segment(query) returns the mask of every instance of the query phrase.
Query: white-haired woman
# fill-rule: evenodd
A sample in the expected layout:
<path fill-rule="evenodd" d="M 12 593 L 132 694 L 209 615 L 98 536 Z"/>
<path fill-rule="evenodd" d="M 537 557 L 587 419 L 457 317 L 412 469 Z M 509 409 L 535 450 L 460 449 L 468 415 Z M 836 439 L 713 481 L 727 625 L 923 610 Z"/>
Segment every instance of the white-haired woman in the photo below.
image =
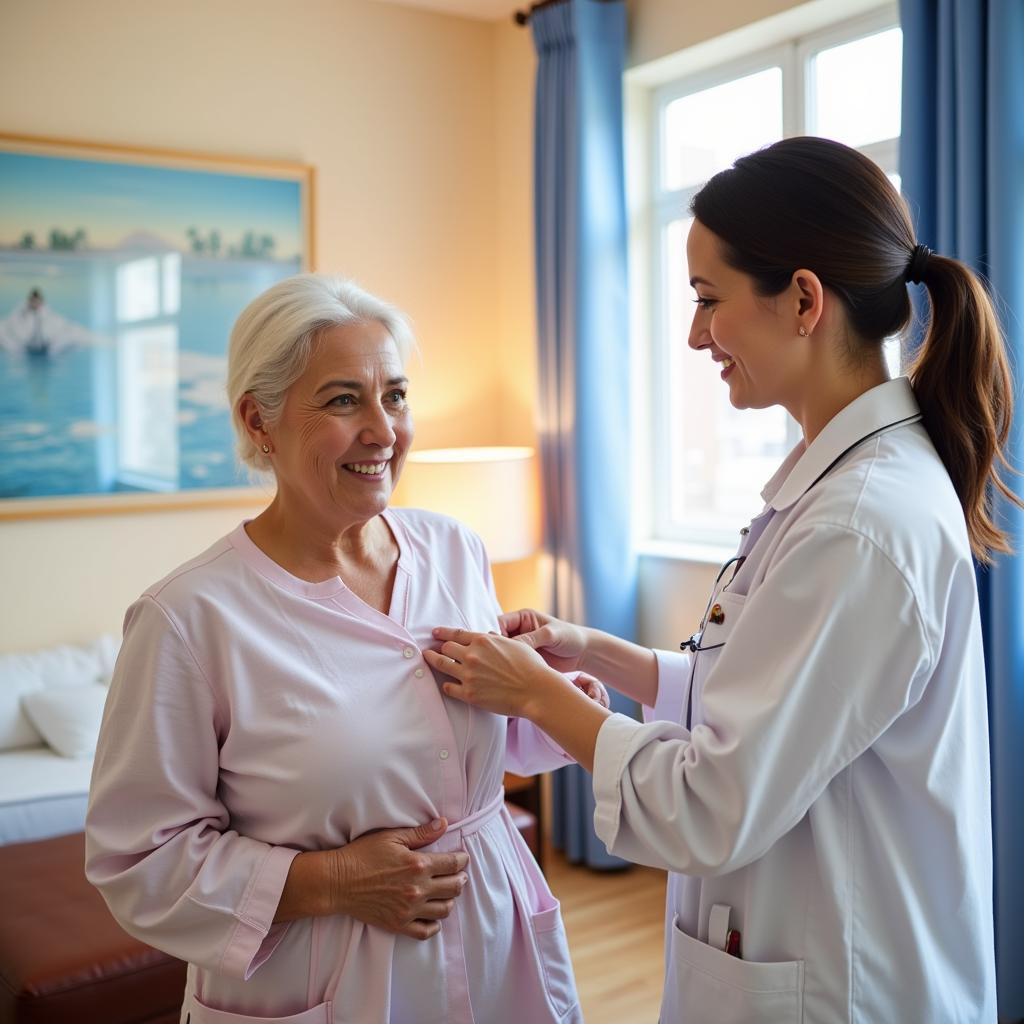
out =
<path fill-rule="evenodd" d="M 528 722 L 483 712 L 445 698 L 423 656 L 435 622 L 456 620 L 473 630 L 497 630 L 499 613 L 484 549 L 476 536 L 448 517 L 387 506 L 413 438 L 403 365 L 414 340 L 402 314 L 346 281 L 304 274 L 275 285 L 245 308 L 231 336 L 228 387 L 242 462 L 273 473 L 278 491 L 268 508 L 146 591 L 130 609 L 97 751 L 87 824 L 87 873 L 128 932 L 190 963 L 181 1021 L 214 1024 L 264 1020 L 332 1024 L 504 1024 L 581 1020 L 558 905 L 502 804 L 502 771 L 529 773 L 564 765 L 568 756 Z"/>

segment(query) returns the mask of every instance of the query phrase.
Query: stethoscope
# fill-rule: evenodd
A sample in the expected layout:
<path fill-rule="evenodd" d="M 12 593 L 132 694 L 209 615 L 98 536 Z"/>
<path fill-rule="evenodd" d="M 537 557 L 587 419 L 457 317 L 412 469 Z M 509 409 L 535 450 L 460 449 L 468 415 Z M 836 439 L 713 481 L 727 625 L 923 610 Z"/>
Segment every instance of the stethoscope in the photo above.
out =
<path fill-rule="evenodd" d="M 737 555 L 724 562 L 715 579 L 707 605 L 697 631 L 680 643 L 680 650 L 692 652 L 691 665 L 687 688 L 686 729 L 691 730 L 692 716 L 693 684 L 697 660 L 696 655 L 702 652 L 719 649 L 725 646 L 725 642 L 703 645 L 703 637 L 709 618 L 714 622 L 714 610 L 717 606 L 717 600 L 732 583 L 746 560 L 747 555 Z M 873 437 L 921 419 L 920 412 L 869 432 L 842 451 L 808 487 L 804 493 L 810 490 L 826 476 L 852 451 Z M 725 584 L 720 583 L 731 566 L 732 572 Z M 750 529 L 745 526 L 740 534 L 746 535 Z"/>

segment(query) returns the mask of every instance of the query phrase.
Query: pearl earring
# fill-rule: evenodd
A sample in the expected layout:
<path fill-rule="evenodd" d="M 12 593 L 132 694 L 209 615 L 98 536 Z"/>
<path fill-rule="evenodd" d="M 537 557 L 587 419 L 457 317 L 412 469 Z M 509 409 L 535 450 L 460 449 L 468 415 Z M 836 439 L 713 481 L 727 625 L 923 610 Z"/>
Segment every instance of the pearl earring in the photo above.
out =
<path fill-rule="evenodd" d="M 798 330 L 798 334 L 802 337 L 808 337 L 808 332 L 805 326 L 800 326 Z"/>
<path fill-rule="evenodd" d="M 261 449 L 264 454 L 270 454 L 271 450 L 270 446 L 266 443 L 262 443 Z"/>

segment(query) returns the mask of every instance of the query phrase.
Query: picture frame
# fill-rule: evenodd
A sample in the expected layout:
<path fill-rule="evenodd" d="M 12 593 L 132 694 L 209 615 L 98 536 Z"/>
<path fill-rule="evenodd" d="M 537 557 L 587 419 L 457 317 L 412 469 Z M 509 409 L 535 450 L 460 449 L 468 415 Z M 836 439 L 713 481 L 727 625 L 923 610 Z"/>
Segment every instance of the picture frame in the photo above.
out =
<path fill-rule="evenodd" d="M 314 167 L 298 162 L 256 159 L 0 133 L 0 443 L 0 520 L 263 504 L 268 489 L 250 485 L 237 463 L 224 384 L 229 330 L 244 305 L 277 280 L 315 267 Z"/>

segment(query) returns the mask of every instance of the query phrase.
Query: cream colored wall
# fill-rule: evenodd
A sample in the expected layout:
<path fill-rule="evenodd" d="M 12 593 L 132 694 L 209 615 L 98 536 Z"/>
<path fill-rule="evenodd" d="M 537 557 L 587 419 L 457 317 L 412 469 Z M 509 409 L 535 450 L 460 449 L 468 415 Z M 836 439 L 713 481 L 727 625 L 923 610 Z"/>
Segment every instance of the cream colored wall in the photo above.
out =
<path fill-rule="evenodd" d="M 356 0 L 177 0 L 172 4 L 127 5 L 117 0 L 38 0 L 0 5 L 0 131 L 305 161 L 317 168 L 316 232 L 320 269 L 346 274 L 405 308 L 415 321 L 424 359 L 411 367 L 419 446 L 532 440 L 532 271 L 528 178 L 533 59 L 527 34 L 512 27 Z M 246 510 L 194 510 L 155 514 L 0 523 L 0 650 L 22 649 L 118 629 L 125 606 L 142 588 L 231 528 Z M 529 564 L 508 567 L 516 595 L 533 596 L 533 571 Z M 512 378 L 505 367 L 511 358 L 523 368 Z"/>
<path fill-rule="evenodd" d="M 504 19 L 494 24 L 496 87 L 495 145 L 497 218 L 497 311 L 492 338 L 501 373 L 500 433 L 506 443 L 536 446 L 536 315 L 533 267 L 533 106 L 535 59 L 529 32 Z M 538 578 L 539 561 L 535 558 L 494 566 L 496 588 L 505 607 L 538 606 L 544 602 Z"/>
<path fill-rule="evenodd" d="M 502 370 L 501 434 L 512 444 L 534 444 L 536 440 L 535 410 L 537 390 L 536 315 L 534 282 L 533 217 L 533 106 L 535 59 L 529 32 L 505 20 L 494 24 L 496 83 L 495 151 L 498 246 L 497 315 L 494 337 Z"/>

